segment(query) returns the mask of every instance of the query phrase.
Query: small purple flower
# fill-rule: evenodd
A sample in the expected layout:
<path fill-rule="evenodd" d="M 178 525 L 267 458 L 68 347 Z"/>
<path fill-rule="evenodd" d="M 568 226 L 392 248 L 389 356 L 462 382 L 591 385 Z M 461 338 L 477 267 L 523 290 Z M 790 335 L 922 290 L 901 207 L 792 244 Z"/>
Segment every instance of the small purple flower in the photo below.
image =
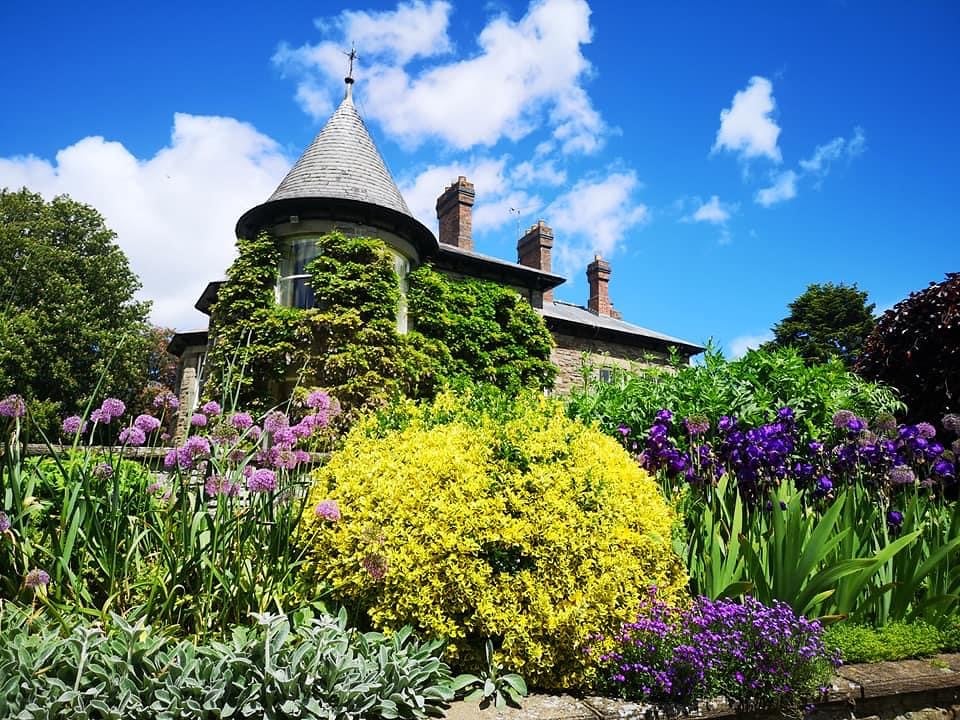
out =
<path fill-rule="evenodd" d="M 655 418 L 655 422 L 665 424 L 669 424 L 673 418 L 673 414 L 670 410 L 666 409 L 662 409 L 657 412 Z"/>
<path fill-rule="evenodd" d="M 925 439 L 933 439 L 936 435 L 936 428 L 932 424 L 925 422 L 921 422 L 916 425 L 917 431 L 919 436 Z"/>
<path fill-rule="evenodd" d="M 315 390 L 308 394 L 305 402 L 306 406 L 316 410 L 328 410 L 331 406 L 331 399 L 328 393 L 321 390 Z"/>
<path fill-rule="evenodd" d="M 821 476 L 818 481 L 817 484 L 818 491 L 823 494 L 829 493 L 833 488 L 833 484 L 831 480 L 826 476 Z"/>
<path fill-rule="evenodd" d="M 887 520 L 887 524 L 893 529 L 899 529 L 903 522 L 903 514 L 897 510 L 890 510 L 887 514 L 886 518 Z"/>
<path fill-rule="evenodd" d="M 153 401 L 154 408 L 170 411 L 176 411 L 179 407 L 179 401 L 176 395 L 169 390 L 165 389 L 156 395 Z"/>
<path fill-rule="evenodd" d="M 913 485 L 916 481 L 916 476 L 909 466 L 900 464 L 891 469 L 888 476 L 891 483 L 898 486 L 905 485 Z"/>
<path fill-rule="evenodd" d="M 207 416 L 202 413 L 193 413 L 191 417 L 190 425 L 193 427 L 206 427 L 208 420 Z"/>
<path fill-rule="evenodd" d="M 338 504 L 335 500 L 323 500 L 316 505 L 315 512 L 316 516 L 330 522 L 337 522 L 342 518 Z"/>
<path fill-rule="evenodd" d="M 215 401 L 210 400 L 202 406 L 201 410 L 205 415 L 213 417 L 221 414 L 222 410 L 220 404 Z"/>
<path fill-rule="evenodd" d="M 264 468 L 255 470 L 249 478 L 247 484 L 247 488 L 251 493 L 270 492 L 276 490 L 276 477 L 274 472 Z"/>
<path fill-rule="evenodd" d="M 725 415 L 721 416 L 718 422 L 718 426 L 719 430 L 723 432 L 727 432 L 733 429 L 736 425 L 736 421 L 732 418 Z"/>
<path fill-rule="evenodd" d="M 940 460 L 933 465 L 933 473 L 941 477 L 953 477 L 955 473 L 954 464 L 947 460 Z"/>
<path fill-rule="evenodd" d="M 108 463 L 104 462 L 99 464 L 93 469 L 92 473 L 94 477 L 101 480 L 105 480 L 110 478 L 113 476 L 114 470 L 113 466 Z"/>
<path fill-rule="evenodd" d="M 856 419 L 856 415 L 852 412 L 848 410 L 838 410 L 833 417 L 833 424 L 836 429 L 847 429 L 849 421 Z"/>
<path fill-rule="evenodd" d="M 377 581 L 381 580 L 386 575 L 387 569 L 387 559 L 378 553 L 372 553 L 365 556 L 362 561 L 362 566 L 373 579 Z"/>
<path fill-rule="evenodd" d="M 50 576 L 45 570 L 34 568 L 28 572 L 24 580 L 24 587 L 35 591 L 41 588 L 44 588 L 50 584 Z"/>
<path fill-rule="evenodd" d="M 0 534 L 5 533 L 10 530 L 11 524 L 10 520 L 8 516 L 4 511 L 0 511 Z"/>
<path fill-rule="evenodd" d="M 867 427 L 866 423 L 863 419 L 854 416 L 854 417 L 848 420 L 845 426 L 852 436 L 864 431 Z"/>
<path fill-rule="evenodd" d="M 24 416 L 26 412 L 26 405 L 22 396 L 16 394 L 12 394 L 0 401 L 0 416 L 7 417 L 13 419 L 19 418 Z"/>
<path fill-rule="evenodd" d="M 620 434 L 624 437 L 628 436 L 631 432 L 631 427 L 623 423 L 621 423 L 617 429 Z"/>
<path fill-rule="evenodd" d="M 686 418 L 684 422 L 688 432 L 692 436 L 702 435 L 708 431 L 710 427 L 710 421 L 704 416 L 700 415 L 697 415 Z"/>
<path fill-rule="evenodd" d="M 212 475 L 207 480 L 204 486 L 207 497 L 213 497 L 221 495 L 228 497 L 233 497 L 237 495 L 239 491 L 238 485 L 227 478 L 216 475 Z"/>
<path fill-rule="evenodd" d="M 140 414 L 134 421 L 134 426 L 138 428 L 146 434 L 150 434 L 160 428 L 161 424 L 160 420 L 148 414 Z"/>
<path fill-rule="evenodd" d="M 122 444 L 136 447 L 141 446 L 146 442 L 146 436 L 143 430 L 135 426 L 131 426 L 119 432 L 119 442 Z"/>
<path fill-rule="evenodd" d="M 246 412 L 236 412 L 230 418 L 230 422 L 233 427 L 238 430 L 241 431 L 247 430 L 253 426 L 253 420 L 250 414 Z"/>
<path fill-rule="evenodd" d="M 74 415 L 64 419 L 62 423 L 62 431 L 64 435 L 70 436 L 85 432 L 87 424 L 80 416 Z"/>

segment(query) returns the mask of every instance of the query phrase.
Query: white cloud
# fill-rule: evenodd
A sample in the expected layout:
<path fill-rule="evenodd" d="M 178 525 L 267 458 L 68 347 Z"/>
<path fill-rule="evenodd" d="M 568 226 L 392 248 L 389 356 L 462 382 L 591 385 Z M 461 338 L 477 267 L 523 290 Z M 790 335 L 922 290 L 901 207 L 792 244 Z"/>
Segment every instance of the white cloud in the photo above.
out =
<path fill-rule="evenodd" d="M 717 195 L 713 195 L 707 203 L 702 203 L 688 219 L 693 222 L 705 222 L 717 225 L 723 225 L 729 220 L 732 212 L 736 210 L 736 206 L 721 203 Z"/>
<path fill-rule="evenodd" d="M 730 356 L 734 359 L 739 358 L 746 354 L 748 350 L 757 348 L 764 343 L 773 339 L 773 335 L 769 332 L 763 334 L 738 336 L 729 343 L 728 348 Z"/>
<path fill-rule="evenodd" d="M 757 157 L 766 157 L 778 164 L 781 160 L 781 153 L 777 143 L 781 129 L 771 117 L 776 105 L 772 92 L 772 83 L 764 77 L 755 76 L 750 79 L 748 86 L 735 94 L 730 108 L 722 110 L 720 116 L 721 122 L 712 151 L 726 150 L 739 153 L 742 161 Z"/>
<path fill-rule="evenodd" d="M 567 179 L 567 174 L 564 170 L 557 168 L 554 160 L 523 161 L 511 170 L 511 181 L 521 187 L 525 187 L 536 184 L 555 186 L 564 184 Z"/>
<path fill-rule="evenodd" d="M 832 164 L 843 157 L 852 158 L 859 156 L 866 150 L 866 137 L 863 128 L 856 126 L 850 141 L 843 137 L 837 137 L 825 144 L 816 147 L 813 155 L 808 159 L 799 161 L 800 168 L 807 173 L 821 177 L 825 177 L 830 171 Z"/>
<path fill-rule="evenodd" d="M 773 184 L 769 187 L 761 189 L 756 193 L 755 200 L 757 203 L 765 207 L 769 207 L 777 203 L 794 198 L 797 194 L 797 190 L 796 185 L 798 177 L 797 173 L 792 170 L 788 170 L 781 173 L 774 178 Z"/>
<path fill-rule="evenodd" d="M 498 158 L 481 157 L 442 165 L 429 166 L 414 176 L 401 179 L 399 185 L 402 194 L 414 216 L 427 226 L 437 232 L 436 200 L 446 187 L 462 175 L 475 185 L 476 196 L 471 225 L 475 234 L 498 229 L 519 216 L 513 210 L 520 210 L 520 217 L 528 216 L 536 212 L 543 204 L 539 197 L 512 187 L 511 172 L 507 170 L 508 156 Z"/>
<path fill-rule="evenodd" d="M 543 217 L 554 230 L 556 238 L 554 250 L 559 271 L 568 274 L 581 269 L 595 252 L 607 257 L 614 254 L 629 231 L 647 221 L 650 214 L 647 206 L 636 201 L 632 195 L 641 185 L 632 170 L 614 173 L 602 179 L 588 179 L 579 181 L 568 191 L 552 202 L 543 213 Z"/>
<path fill-rule="evenodd" d="M 330 21 L 321 21 L 320 28 L 339 37 L 294 49 L 282 45 L 273 59 L 282 68 L 299 76 L 301 84 L 329 87 L 331 97 L 339 93 L 344 64 L 341 48 L 356 39 L 363 66 L 358 75 L 358 91 L 364 100 L 364 108 L 389 136 L 411 148 L 433 138 L 460 150 L 494 145 L 502 139 L 518 140 L 536 129 L 549 128 L 558 147 L 565 153 L 593 152 L 601 146 L 606 127 L 581 84 L 591 69 L 580 48 L 591 40 L 590 9 L 585 0 L 539 0 L 531 4 L 526 15 L 515 22 L 504 14 L 491 19 L 476 39 L 480 50 L 468 58 L 429 62 L 412 73 L 406 66 L 414 56 L 435 60 L 436 55 L 448 52 L 451 46 L 446 31 L 450 6 L 445 3 L 401 3 L 395 11 L 377 14 L 345 12 Z M 309 111 L 321 104 L 302 101 L 312 94 L 298 91 L 301 103 Z M 368 28 L 385 27 L 386 42 Z M 367 38 L 367 45 L 347 34 L 354 31 Z"/>
<path fill-rule="evenodd" d="M 222 277 L 234 254 L 234 223 L 244 211 L 265 201 L 291 165 L 276 143 L 250 125 L 231 118 L 175 114 L 170 144 L 148 158 L 137 158 L 120 143 L 89 136 L 58 152 L 53 162 L 32 156 L 0 158 L 0 187 L 27 187 L 49 198 L 58 194 L 69 194 L 74 199 L 91 205 L 102 213 L 143 284 L 140 296 L 153 301 L 152 319 L 157 323 L 182 329 L 202 326 L 206 319 L 192 308 L 207 282 Z"/>

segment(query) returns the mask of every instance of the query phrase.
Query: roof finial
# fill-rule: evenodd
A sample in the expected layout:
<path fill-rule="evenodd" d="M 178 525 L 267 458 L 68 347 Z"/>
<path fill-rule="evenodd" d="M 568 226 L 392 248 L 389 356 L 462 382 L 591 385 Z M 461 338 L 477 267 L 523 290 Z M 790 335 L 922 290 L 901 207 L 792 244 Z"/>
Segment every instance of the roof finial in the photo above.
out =
<path fill-rule="evenodd" d="M 351 42 L 351 49 L 349 52 L 343 51 L 343 54 L 347 56 L 349 60 L 348 74 L 344 79 L 346 86 L 346 97 L 351 97 L 352 84 L 354 83 L 353 72 L 353 65 L 358 56 L 355 50 L 355 44 Z"/>

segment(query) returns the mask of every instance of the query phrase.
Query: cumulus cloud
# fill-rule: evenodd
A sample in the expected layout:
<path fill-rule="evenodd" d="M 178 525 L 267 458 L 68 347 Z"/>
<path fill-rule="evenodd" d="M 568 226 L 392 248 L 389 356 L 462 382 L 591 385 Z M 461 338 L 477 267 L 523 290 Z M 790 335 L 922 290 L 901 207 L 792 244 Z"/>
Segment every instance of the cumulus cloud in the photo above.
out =
<path fill-rule="evenodd" d="M 770 80 L 760 76 L 753 76 L 746 88 L 735 93 L 731 106 L 721 111 L 721 123 L 711 152 L 725 150 L 738 153 L 742 161 L 758 157 L 766 157 L 779 164 L 782 158 L 778 143 L 781 129 L 771 116 L 775 109 L 776 105 Z"/>
<path fill-rule="evenodd" d="M 727 204 L 721 203 L 717 195 L 712 195 L 709 201 L 700 204 L 699 206 L 688 219 L 693 222 L 704 222 L 716 225 L 723 225 L 728 221 L 736 207 Z"/>
<path fill-rule="evenodd" d="M 249 125 L 231 118 L 175 114 L 170 143 L 148 158 L 137 158 L 119 142 L 89 136 L 59 151 L 53 161 L 33 156 L 0 158 L 0 187 L 18 188 L 24 186 L 49 198 L 64 193 L 101 211 L 144 286 L 139 296 L 153 301 L 152 321 L 181 329 L 204 326 L 206 319 L 192 308 L 207 282 L 221 277 L 234 256 L 234 223 L 243 212 L 267 199 L 291 164 L 276 142 Z"/>
<path fill-rule="evenodd" d="M 540 0 L 531 4 L 526 14 L 515 22 L 504 13 L 491 19 L 477 37 L 478 51 L 467 57 L 439 58 L 453 49 L 447 33 L 450 5 L 444 2 L 400 3 L 395 11 L 372 13 L 348 11 L 317 25 L 327 37 L 319 43 L 295 48 L 282 45 L 273 59 L 285 71 L 299 77 L 298 98 L 305 109 L 319 119 L 326 117 L 312 90 L 324 86 L 332 98 L 339 92 L 344 65 L 342 47 L 356 38 L 363 66 L 357 87 L 368 113 L 390 137 L 413 149 L 432 138 L 458 150 L 494 145 L 502 139 L 519 140 L 539 128 L 548 128 L 556 147 L 566 153 L 589 153 L 601 148 L 606 127 L 581 84 L 592 68 L 580 49 L 591 40 L 590 9 L 585 0 Z M 411 59 L 422 58 L 414 71 L 408 67 Z M 372 28 L 382 29 L 385 38 Z"/>
<path fill-rule="evenodd" d="M 729 343 L 728 348 L 729 353 L 732 359 L 736 359 L 745 355 L 748 350 L 757 348 L 764 343 L 771 341 L 774 336 L 768 332 L 763 334 L 745 335 L 739 336 L 735 338 Z"/>
<path fill-rule="evenodd" d="M 554 229 L 556 237 L 554 251 L 559 272 L 570 274 L 581 269 L 595 253 L 608 257 L 618 250 L 628 232 L 646 222 L 650 215 L 649 207 L 635 199 L 634 195 L 641 185 L 633 171 L 619 171 L 602 178 L 580 180 L 567 192 L 556 198 L 545 210 L 543 216 Z"/>
<path fill-rule="evenodd" d="M 771 186 L 759 190 L 755 196 L 755 201 L 766 208 L 776 204 L 794 198 L 797 194 L 797 182 L 798 176 L 796 172 L 792 170 L 788 170 L 781 173 L 775 177 Z"/>

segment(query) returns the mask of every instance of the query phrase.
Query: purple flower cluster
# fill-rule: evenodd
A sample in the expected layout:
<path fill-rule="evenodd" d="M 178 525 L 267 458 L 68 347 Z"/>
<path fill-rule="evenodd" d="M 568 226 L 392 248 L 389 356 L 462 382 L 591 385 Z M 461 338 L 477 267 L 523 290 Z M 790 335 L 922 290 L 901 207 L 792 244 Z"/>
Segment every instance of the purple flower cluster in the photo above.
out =
<path fill-rule="evenodd" d="M 329 522 L 338 522 L 341 518 L 341 513 L 338 504 L 335 500 L 331 500 L 327 499 L 319 502 L 315 508 L 315 515 L 320 518 Z"/>
<path fill-rule="evenodd" d="M 19 418 L 24 416 L 26 412 L 26 404 L 22 396 L 15 394 L 11 394 L 0 401 L 0 416 L 14 419 Z"/>
<path fill-rule="evenodd" d="M 182 470 L 189 470 L 195 468 L 198 463 L 210 457 L 211 447 L 209 440 L 203 436 L 193 435 L 187 439 L 182 447 L 169 450 L 164 459 L 164 465 L 167 470 L 178 468 Z"/>
<path fill-rule="evenodd" d="M 41 588 L 45 588 L 50 583 L 50 576 L 45 570 L 34 568 L 28 572 L 24 580 L 24 587 L 35 591 Z"/>
<path fill-rule="evenodd" d="M 748 596 L 741 601 L 698 599 L 685 611 L 658 600 L 653 590 L 644 600 L 638 620 L 627 624 L 610 640 L 597 636 L 587 653 L 595 655 L 608 688 L 621 697 L 687 703 L 696 699 L 723 694 L 742 710 L 796 704 L 820 687 L 838 660 L 824 648 L 820 623 L 796 615 L 784 602 L 767 606 Z"/>
<path fill-rule="evenodd" d="M 62 423 L 62 431 L 65 436 L 70 436 L 85 432 L 87 427 L 87 422 L 77 415 L 65 417 Z"/>
<path fill-rule="evenodd" d="M 126 406 L 121 400 L 114 398 L 108 398 L 104 400 L 99 408 L 93 410 L 90 415 L 90 420 L 98 424 L 108 425 L 114 420 L 119 418 L 126 412 Z"/>
<path fill-rule="evenodd" d="M 11 522 L 6 512 L 0 511 L 0 534 L 3 534 L 10 530 L 11 526 Z"/>
<path fill-rule="evenodd" d="M 153 401 L 153 406 L 155 409 L 172 412 L 177 410 L 179 407 L 179 401 L 176 395 L 171 391 L 164 389 L 156 395 Z"/>

